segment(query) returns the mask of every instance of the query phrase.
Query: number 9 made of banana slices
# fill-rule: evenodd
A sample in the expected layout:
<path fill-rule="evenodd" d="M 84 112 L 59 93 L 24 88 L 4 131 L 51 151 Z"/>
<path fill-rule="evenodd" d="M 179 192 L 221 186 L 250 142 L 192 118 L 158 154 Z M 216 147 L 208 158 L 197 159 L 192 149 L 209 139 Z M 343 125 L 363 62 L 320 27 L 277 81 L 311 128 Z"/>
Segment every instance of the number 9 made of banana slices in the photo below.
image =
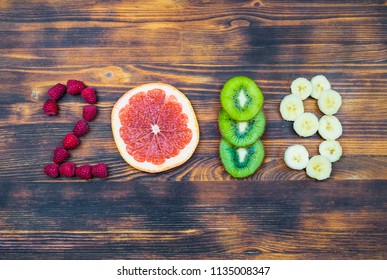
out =
<path fill-rule="evenodd" d="M 342 155 L 342 148 L 337 139 L 341 136 L 343 131 L 342 126 L 338 118 L 333 114 L 336 114 L 342 105 L 342 99 L 340 94 L 331 88 L 331 84 L 324 75 L 317 75 L 310 80 L 303 77 L 299 77 L 292 82 L 290 88 L 292 93 L 284 97 L 280 104 L 280 113 L 283 119 L 287 121 L 294 121 L 293 126 L 294 131 L 301 137 L 309 137 L 313 135 L 317 132 L 325 141 L 321 142 L 319 146 L 319 155 L 312 156 L 309 160 L 309 154 L 306 148 L 302 145 L 293 145 L 288 147 L 284 154 L 284 162 L 290 168 L 296 170 L 301 170 L 306 169 L 306 174 L 310 177 L 317 180 L 325 180 L 331 176 L 332 168 L 332 163 L 338 161 Z M 314 113 L 306 112 L 303 105 L 303 101 L 309 97 L 316 99 L 319 110 L 324 114 L 319 120 Z"/>

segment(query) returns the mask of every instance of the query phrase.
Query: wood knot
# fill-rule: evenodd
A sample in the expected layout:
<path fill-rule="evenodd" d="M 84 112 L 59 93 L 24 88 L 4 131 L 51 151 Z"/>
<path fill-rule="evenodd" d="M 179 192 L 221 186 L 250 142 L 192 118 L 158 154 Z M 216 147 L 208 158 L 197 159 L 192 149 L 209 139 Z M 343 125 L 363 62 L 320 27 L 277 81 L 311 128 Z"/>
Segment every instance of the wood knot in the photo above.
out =
<path fill-rule="evenodd" d="M 229 22 L 229 25 L 233 27 L 250 26 L 251 24 L 251 22 L 245 19 L 235 19 L 237 20 L 233 20 Z"/>
<path fill-rule="evenodd" d="M 32 90 L 31 96 L 32 100 L 37 101 L 39 100 L 39 96 L 41 93 L 41 91 L 37 90 Z"/>
<path fill-rule="evenodd" d="M 243 252 L 245 254 L 254 255 L 258 255 L 263 253 L 262 251 L 255 248 L 251 249 L 248 249 Z"/>
<path fill-rule="evenodd" d="M 257 7 L 265 6 L 263 2 L 264 1 L 258 1 L 254 3 L 254 6 Z"/>

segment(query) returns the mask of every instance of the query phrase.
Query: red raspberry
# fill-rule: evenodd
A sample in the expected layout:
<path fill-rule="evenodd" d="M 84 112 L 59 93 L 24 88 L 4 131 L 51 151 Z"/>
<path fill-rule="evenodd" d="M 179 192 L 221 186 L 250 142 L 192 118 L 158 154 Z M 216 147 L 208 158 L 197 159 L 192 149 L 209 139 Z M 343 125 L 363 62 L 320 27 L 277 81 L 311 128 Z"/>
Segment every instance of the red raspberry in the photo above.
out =
<path fill-rule="evenodd" d="M 59 99 L 65 94 L 66 90 L 66 86 L 60 83 L 57 84 L 49 89 L 48 92 L 48 94 L 52 99 L 57 100 Z"/>
<path fill-rule="evenodd" d="M 107 167 L 105 163 L 100 163 L 93 166 L 91 171 L 93 176 L 99 178 L 104 178 L 108 176 L 108 171 Z"/>
<path fill-rule="evenodd" d="M 92 105 L 87 105 L 83 107 L 83 115 L 82 113 L 84 120 L 85 120 L 89 122 L 93 120 L 95 117 L 97 113 L 97 107 Z"/>
<path fill-rule="evenodd" d="M 81 93 L 81 92 L 85 87 L 84 83 L 82 81 L 76 80 L 68 80 L 67 83 L 67 93 L 71 95 L 75 95 Z"/>
<path fill-rule="evenodd" d="M 78 137 L 83 136 L 85 134 L 89 131 L 89 127 L 85 121 L 83 120 L 78 120 L 75 125 L 73 131 L 74 135 L 76 135 Z"/>
<path fill-rule="evenodd" d="M 57 147 L 56 147 L 54 151 L 53 162 L 58 164 L 63 162 L 67 160 L 67 159 L 70 155 L 68 151 L 63 148 L 59 146 Z"/>
<path fill-rule="evenodd" d="M 62 146 L 67 150 L 69 150 L 73 149 L 79 145 L 80 143 L 80 141 L 75 134 L 71 133 L 67 133 L 62 142 Z"/>
<path fill-rule="evenodd" d="M 91 167 L 90 165 L 84 165 L 75 168 L 75 172 L 76 176 L 82 179 L 83 179 L 87 180 L 92 178 Z"/>
<path fill-rule="evenodd" d="M 56 101 L 52 99 L 47 99 L 43 107 L 43 110 L 46 115 L 51 116 L 57 115 L 58 107 Z"/>
<path fill-rule="evenodd" d="M 75 174 L 75 164 L 71 162 L 67 162 L 60 165 L 59 170 L 60 175 L 67 177 L 73 177 Z"/>
<path fill-rule="evenodd" d="M 57 164 L 53 163 L 54 164 L 49 164 L 44 167 L 44 172 L 47 176 L 54 177 L 54 178 L 59 176 L 59 166 Z"/>
<path fill-rule="evenodd" d="M 81 93 L 82 98 L 88 103 L 91 104 L 96 104 L 97 102 L 97 97 L 95 91 L 95 89 L 91 87 L 86 87 L 88 88 L 83 89 Z"/>

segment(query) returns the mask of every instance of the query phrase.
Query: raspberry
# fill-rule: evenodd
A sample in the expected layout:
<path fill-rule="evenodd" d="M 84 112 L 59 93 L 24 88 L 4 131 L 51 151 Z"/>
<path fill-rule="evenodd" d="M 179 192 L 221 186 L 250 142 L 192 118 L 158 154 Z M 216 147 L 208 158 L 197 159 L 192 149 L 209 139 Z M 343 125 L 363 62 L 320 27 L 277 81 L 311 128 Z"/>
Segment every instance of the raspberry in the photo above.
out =
<path fill-rule="evenodd" d="M 56 147 L 54 151 L 53 162 L 58 164 L 63 162 L 67 160 L 67 159 L 70 155 L 68 151 L 63 148 L 59 146 L 57 147 Z"/>
<path fill-rule="evenodd" d="M 92 178 L 91 167 L 90 165 L 84 165 L 75 168 L 75 172 L 76 176 L 82 179 L 86 179 L 87 180 Z"/>
<path fill-rule="evenodd" d="M 85 134 L 89 131 L 89 127 L 85 121 L 83 120 L 78 120 L 75 125 L 73 131 L 74 135 L 76 135 L 78 137 L 83 136 Z"/>
<path fill-rule="evenodd" d="M 56 101 L 52 99 L 47 99 L 43 107 L 43 110 L 46 115 L 51 116 L 57 115 L 58 107 Z"/>
<path fill-rule="evenodd" d="M 75 174 L 75 164 L 71 162 L 67 162 L 60 165 L 59 170 L 60 175 L 62 175 L 66 177 L 73 177 Z"/>
<path fill-rule="evenodd" d="M 57 84 L 49 89 L 48 92 L 48 94 L 52 99 L 57 100 L 59 99 L 65 94 L 66 90 L 66 86 L 60 83 Z"/>
<path fill-rule="evenodd" d="M 79 145 L 80 143 L 80 142 L 76 135 L 72 133 L 67 133 L 62 142 L 62 146 L 67 150 L 69 150 L 73 149 Z"/>
<path fill-rule="evenodd" d="M 54 177 L 54 178 L 59 176 L 59 166 L 57 164 L 53 163 L 54 164 L 49 164 L 44 167 L 44 172 L 47 176 Z"/>
<path fill-rule="evenodd" d="M 89 122 L 93 120 L 95 117 L 97 113 L 97 107 L 92 105 L 87 105 L 83 107 L 83 115 L 82 113 L 84 120 L 85 120 Z"/>
<path fill-rule="evenodd" d="M 93 166 L 92 167 L 91 171 L 93 176 L 99 178 L 104 178 L 108 176 L 108 171 L 107 167 L 105 163 L 100 163 Z"/>
<path fill-rule="evenodd" d="M 95 91 L 95 89 L 91 87 L 86 87 L 88 88 L 83 89 L 81 93 L 82 98 L 88 103 L 91 104 L 96 104 L 97 102 L 97 97 Z"/>
<path fill-rule="evenodd" d="M 67 93 L 71 95 L 75 95 L 81 93 L 81 92 L 85 87 L 84 83 L 82 81 L 76 80 L 68 80 L 67 83 Z"/>

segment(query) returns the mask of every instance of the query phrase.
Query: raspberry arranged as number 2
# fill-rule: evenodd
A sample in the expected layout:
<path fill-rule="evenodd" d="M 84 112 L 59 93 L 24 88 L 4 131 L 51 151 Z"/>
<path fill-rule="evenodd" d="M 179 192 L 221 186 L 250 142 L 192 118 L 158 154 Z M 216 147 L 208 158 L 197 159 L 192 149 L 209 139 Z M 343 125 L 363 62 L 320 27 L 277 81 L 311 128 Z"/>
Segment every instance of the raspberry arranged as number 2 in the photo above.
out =
<path fill-rule="evenodd" d="M 53 163 L 47 164 L 44 168 L 44 173 L 48 176 L 55 178 L 60 176 L 69 177 L 77 176 L 79 178 L 88 180 L 94 177 L 97 178 L 103 178 L 108 177 L 108 169 L 106 163 L 100 163 L 93 165 L 87 165 L 77 166 L 72 162 L 67 161 L 70 156 L 70 150 L 72 150 L 79 146 L 81 142 L 79 138 L 86 134 L 89 130 L 88 122 L 91 122 L 97 116 L 97 107 L 93 105 L 97 103 L 97 96 L 94 88 L 85 86 L 84 82 L 77 80 L 67 80 L 67 86 L 60 83 L 56 84 L 48 90 L 49 97 L 46 101 L 43 107 L 44 113 L 49 116 L 56 116 L 58 112 L 58 104 L 57 102 L 66 92 L 70 95 L 75 95 L 80 94 L 86 103 L 91 104 L 83 106 L 82 115 L 83 119 L 78 120 L 75 124 L 72 132 L 67 133 L 62 140 L 62 146 L 57 146 L 53 153 Z"/>

